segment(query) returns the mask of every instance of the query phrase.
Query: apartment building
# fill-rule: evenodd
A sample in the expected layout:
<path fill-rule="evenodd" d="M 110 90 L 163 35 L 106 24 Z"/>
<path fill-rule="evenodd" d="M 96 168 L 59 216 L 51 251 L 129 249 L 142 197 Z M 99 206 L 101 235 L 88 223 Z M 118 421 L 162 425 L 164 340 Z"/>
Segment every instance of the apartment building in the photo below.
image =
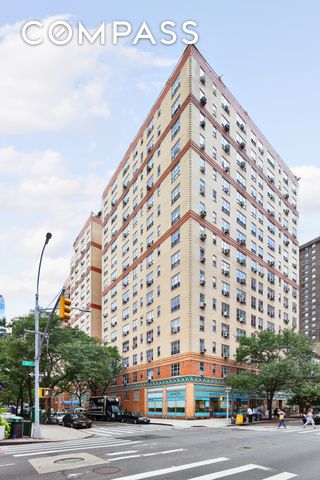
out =
<path fill-rule="evenodd" d="M 124 373 L 109 391 L 120 395 L 125 408 L 141 411 L 151 416 L 192 418 L 226 414 L 224 378 L 238 367 L 233 360 L 239 337 L 264 329 L 278 332 L 284 328 L 297 326 L 298 304 L 298 242 L 297 179 L 195 47 L 190 45 L 185 51 L 138 133 L 103 193 L 102 216 L 102 338 L 106 344 L 117 346 L 123 357 Z M 245 406 L 249 396 L 236 394 L 233 400 Z"/>
<path fill-rule="evenodd" d="M 310 339 L 320 341 L 320 286 L 320 236 L 300 246 L 300 284 L 301 288 L 300 295 L 300 328 L 301 332 L 307 335 Z"/>
<path fill-rule="evenodd" d="M 68 284 L 68 289 L 73 308 L 71 314 L 70 324 L 77 327 L 89 335 L 101 338 L 101 213 L 96 214 L 91 213 L 76 239 L 73 245 L 74 252 L 72 256 L 70 274 Z"/>

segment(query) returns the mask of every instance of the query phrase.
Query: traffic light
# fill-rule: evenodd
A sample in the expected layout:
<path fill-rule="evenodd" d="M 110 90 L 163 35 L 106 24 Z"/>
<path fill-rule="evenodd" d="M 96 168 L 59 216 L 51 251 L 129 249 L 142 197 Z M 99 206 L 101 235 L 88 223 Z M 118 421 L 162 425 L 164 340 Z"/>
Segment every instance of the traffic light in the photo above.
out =
<path fill-rule="evenodd" d="M 60 301 L 59 316 L 60 318 L 65 320 L 69 320 L 71 316 L 71 300 L 63 295 L 60 296 Z"/>
<path fill-rule="evenodd" d="M 52 397 L 53 393 L 53 390 L 49 388 L 39 388 L 39 398 L 45 398 Z"/>

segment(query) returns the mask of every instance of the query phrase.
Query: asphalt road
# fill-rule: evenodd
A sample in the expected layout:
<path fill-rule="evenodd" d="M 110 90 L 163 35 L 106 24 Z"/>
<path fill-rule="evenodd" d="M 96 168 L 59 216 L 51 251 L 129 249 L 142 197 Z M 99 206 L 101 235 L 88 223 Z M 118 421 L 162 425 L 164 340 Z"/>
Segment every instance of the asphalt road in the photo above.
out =
<path fill-rule="evenodd" d="M 274 427 L 266 426 L 216 428 L 192 427 L 182 429 L 165 426 L 147 425 L 98 424 L 94 427 L 95 436 L 90 439 L 37 445 L 26 445 L 2 447 L 0 454 L 0 478 L 7 480 L 66 480 L 96 480 L 111 479 L 136 480 L 154 478 L 158 480 L 213 480 L 219 478 L 226 478 L 232 480 L 288 480 L 292 478 L 307 480 L 318 480 L 320 476 L 319 469 L 320 427 L 316 430 L 309 429 L 303 430 L 300 424 L 289 426 L 287 430 L 278 431 Z"/>

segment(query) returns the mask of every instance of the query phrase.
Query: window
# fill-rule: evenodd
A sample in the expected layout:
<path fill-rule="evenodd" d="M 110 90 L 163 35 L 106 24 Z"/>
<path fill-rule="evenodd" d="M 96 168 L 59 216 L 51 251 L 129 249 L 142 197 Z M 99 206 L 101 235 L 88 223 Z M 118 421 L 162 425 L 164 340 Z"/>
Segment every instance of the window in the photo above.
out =
<path fill-rule="evenodd" d="M 180 197 L 180 184 L 179 184 L 172 190 L 171 195 L 171 204 L 173 205 Z"/>
<path fill-rule="evenodd" d="M 179 242 L 180 244 L 180 231 L 179 229 L 177 230 L 171 234 L 171 246 L 172 248 L 178 244 Z"/>
<path fill-rule="evenodd" d="M 180 206 L 178 206 L 171 214 L 171 225 L 174 225 L 180 218 Z"/>
<path fill-rule="evenodd" d="M 171 87 L 171 94 L 173 97 L 178 90 L 180 86 L 180 76 L 178 76 L 173 83 Z"/>
<path fill-rule="evenodd" d="M 180 95 L 175 101 L 172 106 L 171 109 L 171 113 L 172 117 L 173 117 L 180 107 Z"/>
<path fill-rule="evenodd" d="M 176 252 L 171 256 L 171 269 L 175 268 L 177 266 L 180 264 L 180 251 Z"/>
<path fill-rule="evenodd" d="M 172 312 L 176 311 L 180 309 L 180 295 L 177 296 L 172 299 L 171 300 L 171 312 Z"/>
<path fill-rule="evenodd" d="M 177 164 L 173 169 L 171 172 L 171 182 L 173 183 L 180 175 L 180 164 Z"/>
<path fill-rule="evenodd" d="M 171 321 L 171 333 L 176 333 L 180 331 L 180 318 L 177 318 Z"/>
<path fill-rule="evenodd" d="M 180 287 L 180 273 L 176 275 L 171 278 L 171 290 L 173 290 L 179 287 Z"/>
<path fill-rule="evenodd" d="M 228 215 L 230 215 L 230 201 L 229 203 L 226 199 L 222 198 L 222 206 L 221 208 L 224 213 Z"/>
<path fill-rule="evenodd" d="M 244 228 L 246 228 L 246 216 L 244 215 L 239 211 L 237 211 L 237 223 L 243 227 Z"/>
<path fill-rule="evenodd" d="M 199 331 L 204 332 L 205 330 L 205 317 L 201 315 L 199 318 Z"/>
<path fill-rule="evenodd" d="M 171 376 L 176 376 L 180 375 L 180 365 L 179 363 L 175 363 L 171 365 Z"/>
<path fill-rule="evenodd" d="M 179 117 L 171 129 L 171 139 L 173 140 L 177 134 L 180 130 L 180 117 Z"/>
<path fill-rule="evenodd" d="M 175 355 L 180 353 L 180 340 L 175 341 L 171 342 L 171 355 Z"/>

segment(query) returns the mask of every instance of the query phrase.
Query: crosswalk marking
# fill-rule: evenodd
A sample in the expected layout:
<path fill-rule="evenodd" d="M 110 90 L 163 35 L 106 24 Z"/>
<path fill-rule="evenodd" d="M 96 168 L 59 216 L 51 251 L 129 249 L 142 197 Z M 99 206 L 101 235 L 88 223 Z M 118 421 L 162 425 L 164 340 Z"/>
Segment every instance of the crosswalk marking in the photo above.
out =
<path fill-rule="evenodd" d="M 197 477 L 192 477 L 192 480 L 214 480 L 228 476 L 249 471 L 259 469 L 257 470 L 262 470 L 266 471 L 271 469 L 270 468 L 257 465 L 253 464 L 249 464 L 229 469 L 209 474 L 204 475 Z"/>
<path fill-rule="evenodd" d="M 289 480 L 297 476 L 298 475 L 287 472 L 282 472 L 282 473 L 265 478 L 264 480 Z"/>
<path fill-rule="evenodd" d="M 88 444 L 88 439 L 80 439 L 77 441 L 67 441 L 55 443 L 50 442 L 42 443 L 37 443 L 16 445 L 8 446 L 4 447 L 4 453 L 8 454 L 17 453 L 21 451 L 25 452 L 38 450 L 37 451 L 45 450 L 58 449 L 64 447 L 70 448 L 75 446 L 78 447 L 86 447 Z M 97 445 L 101 444 L 106 445 L 112 443 L 122 444 L 129 441 L 124 439 L 115 439 L 95 438 L 91 438 L 90 441 L 90 445 Z"/>
<path fill-rule="evenodd" d="M 108 453 L 107 456 L 115 456 L 121 454 L 121 455 L 128 454 L 136 453 L 139 451 L 137 450 L 129 450 L 125 451 L 122 451 L 118 452 Z"/>
<path fill-rule="evenodd" d="M 140 480 L 144 479 L 176 472 L 213 464 L 230 460 L 225 457 L 218 457 L 216 458 L 207 460 L 193 463 L 176 466 L 171 467 L 147 472 L 140 473 L 122 477 L 118 477 L 118 480 Z"/>
<path fill-rule="evenodd" d="M 109 427 L 107 426 L 102 426 L 94 425 L 90 430 L 96 435 L 108 437 L 113 436 L 126 436 L 126 435 L 130 436 L 139 434 L 144 433 L 142 434 L 153 432 L 160 432 L 178 429 L 175 427 L 163 425 L 143 425 L 125 426 L 121 425 Z M 181 429 L 181 427 L 178 428 Z"/>
<path fill-rule="evenodd" d="M 23 457 L 30 456 L 47 454 L 54 453 L 68 452 L 81 450 L 96 449 L 113 447 L 118 446 L 129 445 L 137 443 L 141 443 L 142 442 L 134 441 L 136 442 L 117 443 L 103 444 L 99 444 L 87 446 L 78 446 L 62 448 L 58 449 L 46 450 L 23 453 L 15 454 L 12 456 L 17 457 Z"/>
<path fill-rule="evenodd" d="M 183 448 L 179 448 L 181 449 L 176 449 L 163 451 L 148 453 L 144 454 L 140 454 L 125 456 L 118 457 L 110 459 L 109 461 L 117 461 L 125 459 L 137 458 L 144 457 L 149 457 L 154 456 L 167 454 L 171 453 L 175 453 L 187 450 Z"/>

